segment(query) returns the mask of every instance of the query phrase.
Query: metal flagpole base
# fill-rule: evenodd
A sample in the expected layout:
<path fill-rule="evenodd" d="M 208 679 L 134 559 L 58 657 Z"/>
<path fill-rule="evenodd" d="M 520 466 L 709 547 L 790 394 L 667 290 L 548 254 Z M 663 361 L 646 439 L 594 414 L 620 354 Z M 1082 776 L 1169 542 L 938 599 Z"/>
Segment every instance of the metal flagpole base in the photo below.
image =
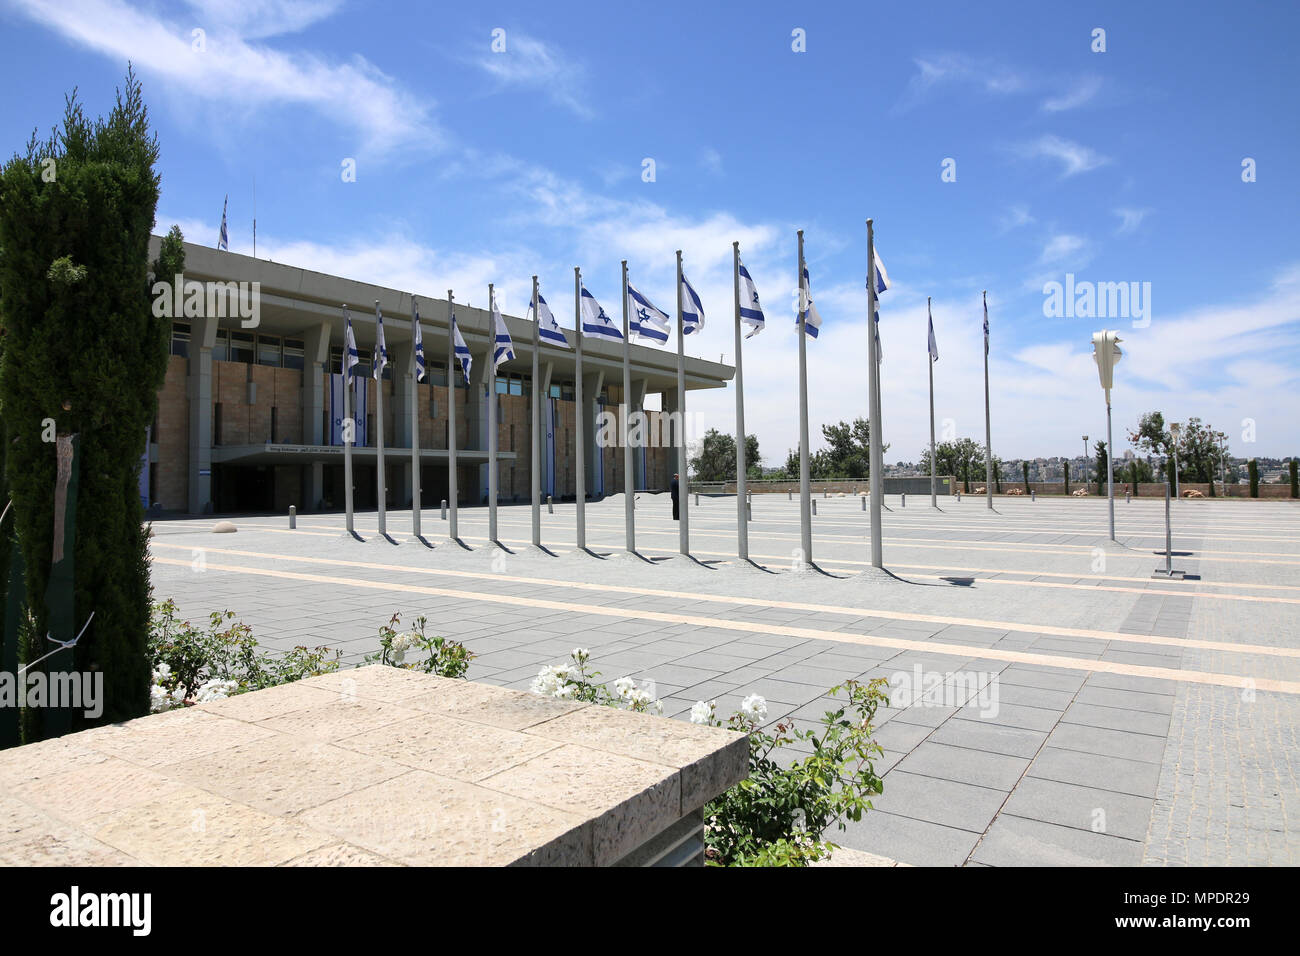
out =
<path fill-rule="evenodd" d="M 1185 572 L 1181 570 L 1167 570 L 1163 568 L 1159 568 L 1154 570 L 1151 576 L 1154 579 L 1184 580 L 1185 576 Z"/>

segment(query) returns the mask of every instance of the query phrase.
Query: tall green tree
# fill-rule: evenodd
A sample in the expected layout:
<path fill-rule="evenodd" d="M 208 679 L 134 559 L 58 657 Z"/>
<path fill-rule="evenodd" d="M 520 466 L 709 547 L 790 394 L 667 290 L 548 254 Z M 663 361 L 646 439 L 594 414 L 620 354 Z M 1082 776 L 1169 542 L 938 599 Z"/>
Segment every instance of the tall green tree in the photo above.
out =
<path fill-rule="evenodd" d="M 1107 473 L 1109 455 L 1106 442 L 1098 440 L 1094 445 L 1096 460 L 1097 488 L 1097 495 L 1106 495 L 1108 472 Z"/>
<path fill-rule="evenodd" d="M 710 428 L 702 440 L 699 454 L 689 461 L 693 480 L 708 481 L 730 481 L 736 478 L 736 444 L 734 436 Z M 753 477 L 761 474 L 758 439 L 756 435 L 746 435 L 746 477 Z"/>
<path fill-rule="evenodd" d="M 937 443 L 935 447 L 935 459 L 937 463 L 936 475 L 950 475 L 964 483 L 964 491 L 970 492 L 970 481 L 972 477 L 978 479 L 984 468 L 983 446 L 968 438 Z M 921 452 L 921 472 L 927 476 L 930 472 L 930 451 L 928 445 Z"/>
<path fill-rule="evenodd" d="M 28 603 L 36 634 L 46 634 L 49 611 L 43 600 L 50 575 L 55 512 L 56 456 L 48 435 L 77 436 L 78 487 L 72 619 L 78 629 L 94 616 L 72 655 L 76 671 L 104 673 L 104 721 L 115 721 L 148 713 L 150 673 L 146 649 L 150 593 L 146 539 L 138 488 L 138 469 L 166 368 L 170 321 L 152 314 L 149 280 L 148 246 L 158 198 L 158 144 L 150 129 L 140 85 L 130 70 L 108 117 L 90 121 L 74 93 L 67 98 L 62 125 L 43 143 L 33 136 L 24 155 L 15 155 L 0 173 L 0 317 L 5 342 L 0 374 L 7 479 L 12 493 L 15 527 L 26 567 Z M 158 270 L 166 278 L 173 265 Z"/>

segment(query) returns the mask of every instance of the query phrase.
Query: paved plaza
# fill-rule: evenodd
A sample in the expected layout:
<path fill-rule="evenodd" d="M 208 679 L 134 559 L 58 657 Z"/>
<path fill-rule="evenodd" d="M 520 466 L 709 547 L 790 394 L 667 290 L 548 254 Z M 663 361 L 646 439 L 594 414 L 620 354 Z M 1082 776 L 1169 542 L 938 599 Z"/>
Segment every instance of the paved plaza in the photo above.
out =
<path fill-rule="evenodd" d="M 752 567 L 736 563 L 736 498 L 703 496 L 689 514 L 693 559 L 682 558 L 667 495 L 637 496 L 637 557 L 625 554 L 622 497 L 586 505 L 588 554 L 575 551 L 575 505 L 542 509 L 544 554 L 530 547 L 530 510 L 525 504 L 500 508 L 500 549 L 488 547 L 486 508 L 460 509 L 462 546 L 449 542 L 437 509 L 422 514 L 427 545 L 410 537 L 410 512 L 388 513 L 389 540 L 377 536 L 374 514 L 357 515 L 358 542 L 344 535 L 342 515 L 302 515 L 292 531 L 286 517 L 237 518 L 238 534 L 212 534 L 213 517 L 155 521 L 152 542 L 154 599 L 174 598 L 191 621 L 230 608 L 266 647 L 335 645 L 349 665 L 376 651 L 378 629 L 394 614 L 429 617 L 428 633 L 454 636 L 475 653 L 470 679 L 525 689 L 542 664 L 563 662 L 574 646 L 588 647 L 605 680 L 628 675 L 652 683 L 667 716 L 684 720 L 697 699 L 714 700 L 725 715 L 749 692 L 765 696 L 771 720 L 813 721 L 828 707 L 825 690 L 848 678 L 890 678 L 896 704 L 877 714 L 885 789 L 861 823 L 827 837 L 857 850 L 914 865 L 1297 864 L 1300 856 L 1300 508 L 1287 501 L 1174 501 L 1174 566 L 1187 580 L 1155 580 L 1151 571 L 1164 565 L 1164 500 L 1116 501 L 1117 544 L 1108 541 L 1105 499 L 997 498 L 991 514 L 982 495 L 942 500 L 936 512 L 926 497 L 888 498 L 883 527 L 886 574 L 869 568 L 869 517 L 856 497 L 819 498 L 814 525 L 814 571 L 799 565 L 799 504 L 782 495 L 755 495 L 749 536 Z"/>

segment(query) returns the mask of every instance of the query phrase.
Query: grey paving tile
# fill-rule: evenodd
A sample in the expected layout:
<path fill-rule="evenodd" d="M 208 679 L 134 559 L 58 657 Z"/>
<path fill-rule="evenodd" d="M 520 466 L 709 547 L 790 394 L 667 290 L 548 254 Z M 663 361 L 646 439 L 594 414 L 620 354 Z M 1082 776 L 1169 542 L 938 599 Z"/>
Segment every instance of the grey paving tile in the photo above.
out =
<path fill-rule="evenodd" d="M 1034 756 L 1048 735 L 1044 732 L 969 720 L 949 720 L 936 729 L 929 739 L 935 742 L 970 748 L 975 750 L 1026 758 Z"/>
<path fill-rule="evenodd" d="M 1064 723 L 1073 723 L 1158 736 L 1167 735 L 1169 724 L 1169 717 L 1165 715 L 1075 702 L 1068 708 L 1062 718 Z"/>
<path fill-rule="evenodd" d="M 899 763 L 898 769 L 905 772 L 966 783 L 1007 792 L 1013 788 L 1030 763 L 1029 759 L 969 749 L 926 740 L 921 743 Z"/>
<path fill-rule="evenodd" d="M 1035 759 L 1028 776 L 1067 783 L 1080 784 L 1103 790 L 1107 790 L 1154 798 L 1161 769 L 1156 764 L 1123 758 L 1055 748 L 1048 745 Z"/>
<path fill-rule="evenodd" d="M 1006 792 L 959 782 L 912 774 L 895 767 L 884 779 L 884 793 L 873 800 L 873 806 L 886 812 L 979 833 L 988 826 L 1006 799 Z"/>
<path fill-rule="evenodd" d="M 1140 842 L 1145 838 L 1152 805 L 1152 799 L 1077 785 L 1026 777 L 1006 801 L 1005 813 L 1093 832 L 1101 832 Z"/>
<path fill-rule="evenodd" d="M 992 866 L 1138 866 L 1142 860 L 1142 844 L 1138 841 L 1015 816 L 1004 812 L 998 816 L 972 855 L 972 861 Z"/>
<path fill-rule="evenodd" d="M 846 847 L 876 854 L 915 866 L 960 866 L 974 848 L 980 834 L 876 810 L 865 814 L 859 823 L 850 823 L 846 831 L 829 833 L 827 838 Z"/>
<path fill-rule="evenodd" d="M 1062 722 L 1053 730 L 1048 740 L 1053 747 L 1142 761 L 1159 766 L 1166 748 L 1166 739 L 1162 736 L 1155 736 L 1127 731 Z"/>

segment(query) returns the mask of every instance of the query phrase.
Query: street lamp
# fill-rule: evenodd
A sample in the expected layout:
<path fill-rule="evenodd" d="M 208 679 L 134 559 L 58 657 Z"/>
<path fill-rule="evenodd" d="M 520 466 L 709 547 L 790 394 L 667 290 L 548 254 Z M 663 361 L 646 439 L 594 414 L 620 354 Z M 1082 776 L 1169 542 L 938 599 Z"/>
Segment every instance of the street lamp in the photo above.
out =
<path fill-rule="evenodd" d="M 1110 394 L 1113 383 L 1114 366 L 1123 355 L 1118 345 L 1120 340 L 1116 332 L 1108 330 L 1093 333 L 1094 359 L 1098 368 L 1100 383 L 1105 393 L 1107 412 L 1107 484 L 1110 540 L 1115 541 L 1113 471 L 1114 451 Z"/>
<path fill-rule="evenodd" d="M 1173 485 L 1175 498 L 1180 498 L 1178 458 L 1178 443 L 1181 430 L 1181 425 L 1175 422 L 1170 424 L 1170 429 L 1172 440 L 1174 467 Z"/>
<path fill-rule="evenodd" d="M 1085 434 L 1082 438 L 1084 450 L 1083 461 L 1083 486 L 1086 490 L 1088 482 L 1088 444 L 1089 436 Z"/>

